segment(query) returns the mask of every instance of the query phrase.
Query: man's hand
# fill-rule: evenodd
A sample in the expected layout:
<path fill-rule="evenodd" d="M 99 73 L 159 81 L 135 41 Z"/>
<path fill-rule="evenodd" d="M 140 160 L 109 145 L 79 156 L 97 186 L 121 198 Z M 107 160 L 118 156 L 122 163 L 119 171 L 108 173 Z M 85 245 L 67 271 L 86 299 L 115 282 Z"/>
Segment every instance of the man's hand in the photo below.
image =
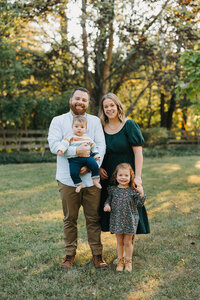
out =
<path fill-rule="evenodd" d="M 89 157 L 90 155 L 90 146 L 86 143 L 85 143 L 81 145 L 76 148 L 76 152 L 77 156 L 82 157 Z"/>
<path fill-rule="evenodd" d="M 80 175 L 83 175 L 87 173 L 88 171 L 89 173 L 89 169 L 85 166 L 83 167 L 82 167 L 80 171 Z"/>
<path fill-rule="evenodd" d="M 106 170 L 104 168 L 100 168 L 100 176 L 102 180 L 108 179 L 108 176 Z"/>
<path fill-rule="evenodd" d="M 104 212 L 110 212 L 111 210 L 111 208 L 109 204 L 106 204 L 104 207 Z"/>

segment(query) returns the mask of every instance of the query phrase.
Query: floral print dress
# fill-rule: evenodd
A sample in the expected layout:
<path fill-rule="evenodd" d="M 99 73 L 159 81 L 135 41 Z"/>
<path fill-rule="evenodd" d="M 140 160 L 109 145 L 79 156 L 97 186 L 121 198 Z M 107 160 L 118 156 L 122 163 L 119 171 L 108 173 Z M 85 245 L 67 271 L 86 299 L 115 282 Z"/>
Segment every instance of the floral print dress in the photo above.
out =
<path fill-rule="evenodd" d="M 117 186 L 108 186 L 108 197 L 104 205 L 109 204 L 111 207 L 110 220 L 110 224 L 109 228 L 111 233 L 118 234 L 128 234 L 132 235 L 136 234 L 139 218 L 137 206 L 143 206 L 146 196 L 139 196 L 141 195 L 130 187 L 126 188 L 122 188 Z"/>

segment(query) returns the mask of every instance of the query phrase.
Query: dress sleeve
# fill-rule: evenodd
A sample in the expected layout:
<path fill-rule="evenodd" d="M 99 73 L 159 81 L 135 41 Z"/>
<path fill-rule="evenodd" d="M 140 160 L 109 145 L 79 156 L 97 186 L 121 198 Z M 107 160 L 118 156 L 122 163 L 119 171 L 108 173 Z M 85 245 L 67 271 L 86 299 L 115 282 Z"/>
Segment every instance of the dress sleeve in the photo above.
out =
<path fill-rule="evenodd" d="M 135 122 L 131 120 L 127 120 L 125 124 L 126 128 L 126 132 L 128 140 L 131 146 L 143 146 L 144 144 L 144 139 L 141 132 L 139 125 Z"/>
<path fill-rule="evenodd" d="M 146 199 L 146 195 L 142 196 L 139 196 L 141 195 L 137 192 L 133 193 L 133 200 L 135 205 L 141 207 L 143 206 Z"/>

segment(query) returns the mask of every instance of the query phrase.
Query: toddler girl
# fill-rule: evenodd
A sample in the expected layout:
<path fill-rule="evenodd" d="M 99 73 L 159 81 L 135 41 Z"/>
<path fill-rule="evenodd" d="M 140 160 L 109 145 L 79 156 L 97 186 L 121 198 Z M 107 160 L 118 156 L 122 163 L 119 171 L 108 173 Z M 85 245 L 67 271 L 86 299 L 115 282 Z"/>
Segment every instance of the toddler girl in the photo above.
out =
<path fill-rule="evenodd" d="M 120 163 L 116 168 L 113 174 L 113 181 L 115 185 L 108 187 L 108 197 L 105 203 L 104 210 L 106 212 L 111 212 L 110 217 L 110 232 L 116 234 L 117 244 L 117 253 L 118 257 L 117 262 L 117 271 L 123 271 L 125 266 L 125 271 L 132 272 L 132 257 L 133 251 L 132 238 L 136 233 L 139 220 L 139 214 L 138 216 L 137 206 L 143 206 L 146 197 L 144 194 L 143 187 L 139 185 L 135 191 L 133 181 L 134 177 L 134 173 L 130 165 L 126 163 Z M 125 249 L 125 259 L 123 255 Z"/>

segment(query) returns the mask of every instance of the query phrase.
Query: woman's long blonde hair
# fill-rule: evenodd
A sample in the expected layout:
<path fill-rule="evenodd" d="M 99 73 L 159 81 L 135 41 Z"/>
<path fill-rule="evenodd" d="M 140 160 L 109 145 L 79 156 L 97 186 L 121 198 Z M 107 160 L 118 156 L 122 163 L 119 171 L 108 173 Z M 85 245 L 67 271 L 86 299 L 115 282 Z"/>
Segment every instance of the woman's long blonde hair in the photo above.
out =
<path fill-rule="evenodd" d="M 117 174 L 120 169 L 129 169 L 130 173 L 130 180 L 129 185 L 130 187 L 134 187 L 134 172 L 130 164 L 126 163 L 122 163 L 118 165 L 117 166 L 112 176 L 112 182 L 116 185 L 118 184 L 117 180 L 116 177 L 117 179 Z"/>
<path fill-rule="evenodd" d="M 103 127 L 107 122 L 108 124 L 108 118 L 105 114 L 104 112 L 103 103 L 105 99 L 110 99 L 116 104 L 118 112 L 118 118 L 120 122 L 123 122 L 125 118 L 125 115 L 123 106 L 121 102 L 118 97 L 114 94 L 113 93 L 109 93 L 105 95 L 104 95 L 101 100 L 100 103 L 99 112 L 99 116 L 101 120 Z"/>

